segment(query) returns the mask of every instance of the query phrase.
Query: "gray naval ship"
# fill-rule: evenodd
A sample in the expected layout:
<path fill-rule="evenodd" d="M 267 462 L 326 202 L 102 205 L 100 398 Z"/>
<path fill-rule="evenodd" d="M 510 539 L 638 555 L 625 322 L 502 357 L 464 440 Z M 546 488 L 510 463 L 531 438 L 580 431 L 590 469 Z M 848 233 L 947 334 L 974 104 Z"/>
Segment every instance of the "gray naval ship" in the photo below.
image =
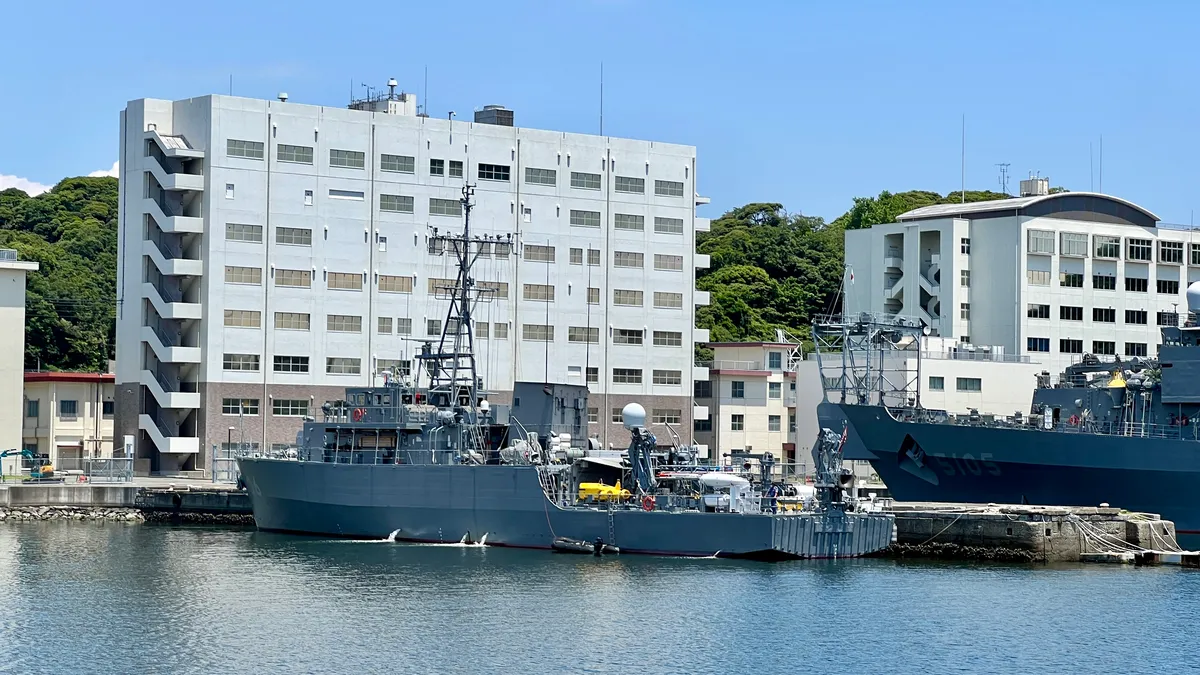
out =
<path fill-rule="evenodd" d="M 305 421 L 293 457 L 248 456 L 239 458 L 240 481 L 249 494 L 256 524 L 265 530 L 346 537 L 425 542 L 477 542 L 489 545 L 579 551 L 777 559 L 854 557 L 881 551 L 894 541 L 894 519 L 890 514 L 860 511 L 844 490 L 849 478 L 840 465 L 845 436 L 825 430 L 813 448 L 818 467 L 815 496 L 801 511 L 777 512 L 779 485 L 772 483 L 773 457 L 760 455 L 758 473 L 697 465 L 694 448 L 674 443 L 664 450 L 646 425 L 644 408 L 627 404 L 622 415 L 633 439 L 625 453 L 602 450 L 586 436 L 587 387 L 567 384 L 516 383 L 511 406 L 491 405 L 475 365 L 471 313 L 487 293 L 470 275 L 480 244 L 493 241 L 470 235 L 471 187 L 463 190 L 464 224 L 462 234 L 432 234 L 459 262 L 456 282 L 444 291 L 450 305 L 440 341 L 422 345 L 414 378 L 385 376 L 382 386 L 348 388 L 343 399 L 324 403 L 319 418 Z"/>
<path fill-rule="evenodd" d="M 826 346 L 822 355 L 826 400 L 818 413 L 823 425 L 847 420 L 852 430 L 845 458 L 868 460 L 897 500 L 1094 506 L 1105 503 L 1128 510 L 1155 513 L 1173 521 L 1187 545 L 1200 543 L 1200 386 L 1200 285 L 1198 281 L 1187 289 L 1188 314 L 1181 327 L 1178 316 L 1161 328 L 1162 344 L 1157 358 L 1123 360 L 1088 355 L 1065 371 L 1053 386 L 1046 371 L 1038 377 L 1029 412 L 1000 417 L 969 411 L 956 415 L 921 407 L 911 388 L 889 386 L 905 378 L 888 376 L 889 365 L 909 354 L 909 376 L 920 329 L 919 324 L 867 315 L 817 326 L 813 332 Z M 845 352 L 829 348 L 840 342 Z"/>

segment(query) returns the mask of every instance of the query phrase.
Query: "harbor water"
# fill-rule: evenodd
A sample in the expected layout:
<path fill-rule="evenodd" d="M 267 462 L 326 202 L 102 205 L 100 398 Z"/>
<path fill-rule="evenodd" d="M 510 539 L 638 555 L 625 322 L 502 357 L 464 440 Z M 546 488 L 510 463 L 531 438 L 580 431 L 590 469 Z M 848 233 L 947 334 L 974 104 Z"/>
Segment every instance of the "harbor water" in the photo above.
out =
<path fill-rule="evenodd" d="M 598 558 L 476 546 L 354 542 L 226 529 L 140 524 L 59 522 L 0 523 L 0 673 L 534 673 L 1001 673 L 1196 672 L 1200 666 L 1194 647 L 1200 624 L 1200 572 L 1170 568 L 961 564 L 883 560 L 805 561 L 772 564 L 722 560 L 617 556 Z"/>

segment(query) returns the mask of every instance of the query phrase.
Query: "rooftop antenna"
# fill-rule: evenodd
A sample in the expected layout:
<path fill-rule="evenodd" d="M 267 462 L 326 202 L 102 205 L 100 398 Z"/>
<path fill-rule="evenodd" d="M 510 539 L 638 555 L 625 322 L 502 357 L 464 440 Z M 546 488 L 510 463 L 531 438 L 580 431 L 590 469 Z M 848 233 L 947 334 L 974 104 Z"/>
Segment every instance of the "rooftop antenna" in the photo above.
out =
<path fill-rule="evenodd" d="M 232 72 L 229 76 L 229 95 L 232 96 L 233 88 L 233 77 Z"/>
<path fill-rule="evenodd" d="M 965 195 L 965 113 L 963 113 L 962 118 L 961 152 L 960 166 L 961 180 L 961 203 L 966 204 Z"/>
<path fill-rule="evenodd" d="M 387 85 L 389 91 L 388 96 L 389 100 L 395 100 L 395 90 L 398 84 L 397 80 L 394 78 L 389 78 Z"/>
<path fill-rule="evenodd" d="M 1103 136 L 1100 134 L 1099 143 L 1099 151 L 1098 174 L 1098 191 L 1103 194 L 1103 186 L 1102 182 L 1103 170 Z"/>
<path fill-rule="evenodd" d="M 423 93 L 422 97 L 423 101 L 423 110 L 428 116 L 428 67 L 427 64 L 424 68 L 424 76 Z"/>
<path fill-rule="evenodd" d="M 1089 142 L 1089 191 L 1095 192 L 1094 162 L 1094 157 L 1093 142 Z"/>
<path fill-rule="evenodd" d="M 1012 164 L 1008 163 L 999 163 L 995 164 L 999 167 L 1000 173 L 999 182 L 1002 189 L 1002 193 L 1008 195 L 1008 167 Z"/>
<path fill-rule="evenodd" d="M 602 137 L 604 133 L 603 127 L 604 107 L 604 84 L 603 61 L 600 65 L 599 114 L 599 132 Z"/>

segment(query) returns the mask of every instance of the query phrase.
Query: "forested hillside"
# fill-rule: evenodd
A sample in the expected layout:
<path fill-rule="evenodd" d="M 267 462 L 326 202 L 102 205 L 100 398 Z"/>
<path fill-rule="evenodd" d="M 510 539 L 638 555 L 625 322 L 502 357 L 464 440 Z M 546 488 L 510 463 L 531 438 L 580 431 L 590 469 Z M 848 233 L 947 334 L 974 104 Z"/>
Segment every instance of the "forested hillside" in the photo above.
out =
<path fill-rule="evenodd" d="M 21 259 L 40 262 L 40 270 L 29 275 L 27 283 L 25 368 L 99 371 L 105 368 L 114 351 L 117 243 L 118 180 L 111 177 L 66 178 L 50 191 L 32 198 L 19 189 L 0 190 L 0 247 L 16 249 Z"/>

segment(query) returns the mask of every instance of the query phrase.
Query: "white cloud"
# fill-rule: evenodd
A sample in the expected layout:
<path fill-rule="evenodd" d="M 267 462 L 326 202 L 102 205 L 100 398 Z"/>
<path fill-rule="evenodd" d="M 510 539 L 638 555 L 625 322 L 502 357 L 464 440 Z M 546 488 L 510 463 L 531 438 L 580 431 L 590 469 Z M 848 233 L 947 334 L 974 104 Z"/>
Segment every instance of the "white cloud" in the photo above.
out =
<path fill-rule="evenodd" d="M 89 177 L 119 177 L 119 162 L 114 162 L 111 168 L 107 170 L 102 170 L 94 171 L 88 174 Z"/>
<path fill-rule="evenodd" d="M 0 190 L 4 190 L 10 188 L 17 188 L 22 190 L 31 196 L 40 194 L 49 190 L 53 186 L 44 185 L 22 177 L 0 174 Z"/>

